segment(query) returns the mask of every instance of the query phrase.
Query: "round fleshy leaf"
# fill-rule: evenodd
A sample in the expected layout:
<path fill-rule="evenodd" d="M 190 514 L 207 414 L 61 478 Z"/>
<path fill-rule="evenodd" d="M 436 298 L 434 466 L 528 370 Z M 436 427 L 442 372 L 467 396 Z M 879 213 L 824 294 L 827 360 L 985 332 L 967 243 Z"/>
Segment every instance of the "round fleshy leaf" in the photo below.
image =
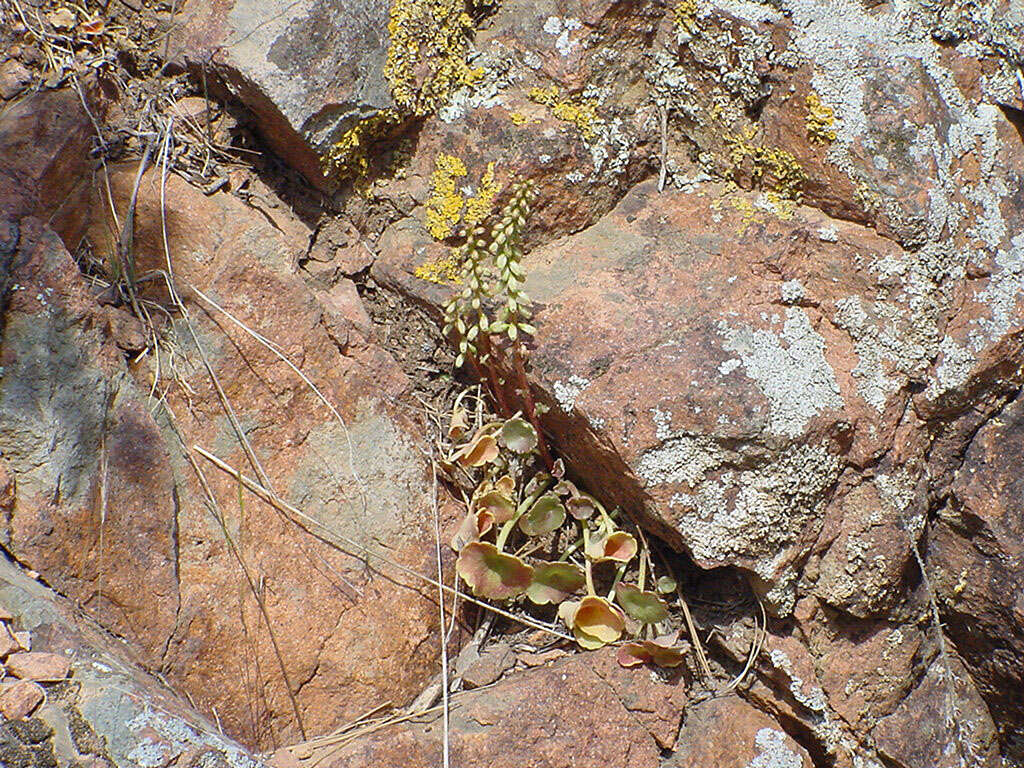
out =
<path fill-rule="evenodd" d="M 575 485 L 570 481 L 562 479 L 552 488 L 552 492 L 553 492 L 561 496 L 567 496 L 574 497 L 579 495 L 579 492 Z"/>
<path fill-rule="evenodd" d="M 571 629 L 574 623 L 575 615 L 581 604 L 581 601 L 566 600 L 559 605 L 557 611 L 558 617 L 564 622 L 567 627 Z"/>
<path fill-rule="evenodd" d="M 497 480 L 494 484 L 494 489 L 497 491 L 510 498 L 514 496 L 515 488 L 515 482 L 514 478 L 506 474 Z"/>
<path fill-rule="evenodd" d="M 452 460 L 466 467 L 479 467 L 494 461 L 498 457 L 499 453 L 497 442 L 492 435 L 485 433 L 478 433 L 471 442 L 459 448 L 452 456 Z"/>
<path fill-rule="evenodd" d="M 523 593 L 531 583 L 533 569 L 518 558 L 501 552 L 492 544 L 478 541 L 467 544 L 460 553 L 456 563 L 457 573 L 470 587 L 474 595 L 492 600 L 506 600 Z"/>
<path fill-rule="evenodd" d="M 504 494 L 496 490 L 492 490 L 480 496 L 476 501 L 477 510 L 486 511 L 492 515 L 496 523 L 500 524 L 505 522 L 514 516 L 516 509 L 515 503 Z"/>
<path fill-rule="evenodd" d="M 673 578 L 666 576 L 658 578 L 656 585 L 656 591 L 663 595 L 674 593 L 677 588 L 677 583 Z"/>
<path fill-rule="evenodd" d="M 527 597 L 537 605 L 560 603 L 572 594 L 581 590 L 585 583 L 585 576 L 582 569 L 572 563 L 554 562 L 541 564 L 534 567 L 533 579 L 526 591 Z"/>
<path fill-rule="evenodd" d="M 621 582 L 615 588 L 617 601 L 629 616 L 645 624 L 654 624 L 666 620 L 669 616 L 668 606 L 655 592 L 647 591 L 642 591 L 634 585 Z"/>
<path fill-rule="evenodd" d="M 469 543 L 481 540 L 479 539 L 494 527 L 495 517 L 485 509 L 469 514 L 464 518 L 452 539 L 451 546 L 455 551 L 459 551 Z"/>
<path fill-rule="evenodd" d="M 533 505 L 519 520 L 518 526 L 526 536 L 539 536 L 552 532 L 562 525 L 566 516 L 566 511 L 556 495 L 547 494 L 539 498 Z"/>
<path fill-rule="evenodd" d="M 573 518 L 579 520 L 586 520 L 593 516 L 597 508 L 595 500 L 587 494 L 581 494 L 577 496 L 569 499 L 566 503 L 568 511 Z"/>
<path fill-rule="evenodd" d="M 650 653 L 641 642 L 631 642 L 623 645 L 618 648 L 616 654 L 617 661 L 621 666 L 629 668 L 642 665 L 653 661 Z"/>
<path fill-rule="evenodd" d="M 538 437 L 536 431 L 528 421 L 518 417 L 509 419 L 504 423 L 499 436 L 501 445 L 519 454 L 526 454 L 533 450 L 538 445 Z"/>
<path fill-rule="evenodd" d="M 625 627 L 625 617 L 617 607 L 603 598 L 589 595 L 581 600 L 579 606 L 573 613 L 571 627 L 578 642 L 584 647 L 589 649 L 613 642 L 619 639 Z M 600 645 L 593 645 L 596 641 Z"/>
<path fill-rule="evenodd" d="M 617 652 L 617 660 L 621 666 L 630 667 L 645 663 L 652 663 L 665 668 L 673 668 L 682 664 L 689 649 L 689 644 L 685 642 L 677 643 L 677 636 L 673 634 L 659 639 L 627 643 L 620 647 Z"/>
<path fill-rule="evenodd" d="M 587 556 L 595 562 L 614 561 L 624 563 L 628 562 L 636 555 L 638 548 L 636 541 L 632 535 L 623 531 L 616 531 L 605 537 L 591 542 L 586 552 Z"/>

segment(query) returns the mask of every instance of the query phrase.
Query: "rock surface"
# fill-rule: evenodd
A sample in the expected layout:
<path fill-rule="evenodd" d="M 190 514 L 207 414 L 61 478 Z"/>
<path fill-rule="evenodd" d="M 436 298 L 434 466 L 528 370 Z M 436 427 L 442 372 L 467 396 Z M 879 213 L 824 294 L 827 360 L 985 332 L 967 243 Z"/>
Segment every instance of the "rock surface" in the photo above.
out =
<path fill-rule="evenodd" d="M 320 156 L 354 124 L 394 105 L 383 71 L 388 52 L 388 3 L 383 0 L 310 0 L 306 2 L 249 2 L 245 0 L 214 4 L 193 0 L 181 7 L 171 56 L 188 68 L 205 68 L 211 77 L 257 116 L 259 128 L 273 149 L 314 183 L 326 183 L 320 167 Z"/>
<path fill-rule="evenodd" d="M 254 745 L 329 729 L 386 698 L 411 701 L 433 671 L 437 656 L 418 649 L 435 642 L 436 598 L 424 596 L 424 587 L 363 556 L 358 546 L 386 546 L 386 557 L 424 574 L 434 570 L 429 475 L 419 447 L 423 431 L 411 411 L 392 404 L 409 384 L 390 356 L 367 339 L 368 322 L 355 290 L 317 297 L 293 274 L 310 231 L 284 208 L 265 214 L 228 195 L 206 196 L 171 175 L 164 196 L 172 269 L 188 305 L 195 337 L 180 319 L 163 327 L 158 366 L 125 364 L 125 329 L 139 322 L 124 310 L 100 305 L 57 235 L 25 208 L 6 207 L 4 265 L 8 279 L 0 360 L 0 447 L 13 489 L 2 520 L 3 545 L 111 631 L 132 641 L 147 668 L 161 671 L 227 728 Z M 213 499 L 207 498 L 186 456 L 197 443 L 267 484 L 336 534 L 358 543 L 345 552 L 314 537 L 254 496 L 239 506 L 236 481 L 195 455 Z M 159 173 L 146 174 L 138 190 L 133 245 L 137 274 L 165 268 Z M 115 254 L 117 234 L 105 202 L 94 209 L 89 234 L 96 251 Z M 122 218 L 134 185 L 136 168 L 110 166 L 105 185 Z M 234 322 L 264 334 L 310 378 L 338 411 L 335 417 L 288 365 Z M 168 307 L 167 290 L 150 281 L 139 298 Z M 231 420 L 245 433 L 261 468 L 248 465 Z M 42 121 L 53 100 L 35 105 Z M 344 704 L 335 700 L 338 689 L 349 691 Z M 147 397 L 160 391 L 166 407 Z M 197 290 L 231 314 L 218 311 Z"/>
<path fill-rule="evenodd" d="M 453 755 L 461 764 L 830 766 L 856 768 L 1018 764 L 1023 760 L 1024 576 L 1019 471 L 1024 374 L 1024 93 L 1020 85 L 1024 15 L 1008 1 L 880 4 L 860 0 L 666 3 L 586 0 L 204 3 L 191 0 L 157 21 L 172 33 L 166 50 L 132 53 L 133 72 L 65 87 L 22 95 L 43 60 L 17 25 L 0 33 L 0 205 L 0 543 L 211 715 L 247 744 L 268 748 L 327 733 L 383 701 L 406 705 L 437 670 L 436 595 L 360 554 L 365 544 L 424 574 L 434 570 L 429 427 L 410 391 L 438 372 L 417 347 L 439 344 L 437 335 L 413 335 L 409 300 L 435 316 L 451 291 L 452 248 L 524 177 L 535 182 L 538 200 L 527 229 L 527 288 L 538 310 L 529 373 L 552 443 L 586 489 L 623 508 L 695 564 L 686 585 L 708 598 L 694 604 L 722 683 L 743 668 L 762 619 L 739 574 L 769 611 L 761 650 L 735 696 L 687 704 L 682 681 L 617 667 L 608 655 L 502 651 L 478 660 L 452 710 Z M 140 177 L 132 238 L 120 237 L 138 166 L 117 162 L 104 106 L 123 116 L 135 106 L 202 123 L 208 88 L 235 128 L 202 141 L 203 165 L 231 158 L 223 183 L 201 192 L 178 175 L 192 146 L 176 133 L 165 184 L 159 166 Z M 374 731 L 319 755 L 340 766 L 438 763 L 439 719 Z M 322 522 L 338 548 L 310 535 L 192 449 L 197 443 Z M 39 715 L 0 733 L 0 750 L 44 760 L 54 722 Z M 145 315 L 97 284 L 124 255 L 130 242 Z M 293 768 L 311 758 L 308 745 L 276 753 Z M 302 369 L 338 411 L 329 410 L 280 355 Z M 319 190 L 308 190 L 276 165 L 278 157 Z M 175 305 L 159 270 L 171 273 L 183 305 Z M 166 753 L 186 765 L 192 746 L 169 746 Z M 442 490 L 442 519 L 460 514 Z M 324 176 L 320 160 L 334 152 L 335 174 Z M 107 738 L 132 743 L 134 724 Z M 194 78 L 161 81 L 176 65 Z M 97 42 L 74 37 L 80 55 Z"/>
<path fill-rule="evenodd" d="M 111 768 L 124 766 L 189 765 L 206 753 L 209 763 L 245 768 L 260 768 L 263 764 L 236 743 L 218 733 L 215 725 L 199 716 L 189 704 L 139 668 L 137 659 L 121 645 L 81 618 L 74 607 L 28 576 L 15 564 L 0 555 L 0 602 L 13 607 L 11 625 L 30 634 L 34 648 L 41 648 L 70 662 L 70 680 L 54 685 L 46 684 L 46 700 L 40 708 L 22 712 L 28 719 L 0 722 L 0 764 L 7 766 L 37 766 Z M 9 718 L 7 707 L 12 687 L 0 694 L 0 706 Z"/>
<path fill-rule="evenodd" d="M 568 765 L 584 768 L 612 765 L 628 768 L 658 765 L 659 748 L 671 749 L 676 740 L 679 714 L 686 698 L 684 686 L 678 679 L 668 683 L 619 667 L 609 649 L 598 653 L 574 656 L 512 676 L 489 688 L 470 691 L 456 697 L 451 710 L 450 739 L 452 764 L 543 768 Z M 390 727 L 346 745 L 310 755 L 306 760 L 333 768 L 376 765 L 403 765 L 412 768 L 436 765 L 440 755 L 442 725 L 436 714 L 420 723 Z"/>
<path fill-rule="evenodd" d="M 681 730 L 675 754 L 663 764 L 664 768 L 683 768 L 687 766 L 714 765 L 724 768 L 746 768 L 750 766 L 788 768 L 808 768 L 813 764 L 805 750 L 788 736 L 773 720 L 740 699 L 735 697 L 705 702 L 695 707 L 689 712 Z"/>

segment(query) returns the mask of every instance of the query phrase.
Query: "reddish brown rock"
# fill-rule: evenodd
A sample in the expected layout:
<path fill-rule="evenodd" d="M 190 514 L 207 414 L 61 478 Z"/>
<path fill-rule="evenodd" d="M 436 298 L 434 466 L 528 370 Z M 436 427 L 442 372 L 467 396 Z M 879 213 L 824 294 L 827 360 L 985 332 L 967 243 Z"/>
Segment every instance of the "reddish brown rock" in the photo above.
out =
<path fill-rule="evenodd" d="M 812 762 L 807 752 L 779 727 L 777 723 L 738 697 L 727 697 L 701 703 L 688 712 L 674 752 L 670 758 L 662 764 L 665 768 L 688 768 L 692 766 L 716 766 L 720 768 L 749 768 L 753 766 L 769 766 L 781 768 L 810 768 Z"/>
<path fill-rule="evenodd" d="M 456 667 L 457 674 L 461 674 L 464 687 L 471 689 L 491 684 L 501 678 L 501 676 L 514 666 L 516 662 L 516 656 L 507 643 L 497 643 L 486 648 L 483 653 L 475 653 L 472 658 L 468 659 L 463 670 Z"/>
<path fill-rule="evenodd" d="M 903 510 L 893 508 L 892 499 L 885 496 L 875 483 L 869 482 L 851 490 L 834 508 L 841 528 L 816 567 L 817 575 L 814 590 L 815 594 L 830 605 L 862 618 L 883 613 L 897 605 L 904 596 L 911 560 L 909 535 L 902 517 Z"/>
<path fill-rule="evenodd" d="M 170 389 L 166 398 L 186 447 L 200 445 L 252 476 L 263 473 L 274 490 L 346 541 L 331 547 L 255 496 L 244 494 L 240 505 L 236 480 L 196 455 L 224 521 L 214 518 L 191 466 L 176 462 L 177 569 L 181 598 L 174 628 L 165 638 L 165 673 L 206 711 L 216 711 L 224 727 L 254 745 L 302 738 L 288 691 L 289 684 L 309 735 L 327 732 L 385 700 L 403 704 L 412 700 L 437 667 L 434 591 L 375 559 L 366 560 L 352 541 L 386 552 L 386 557 L 421 573 L 434 573 L 429 470 L 417 447 L 424 428 L 398 404 L 409 384 L 393 359 L 366 337 L 370 325 L 352 283 L 341 283 L 319 299 L 296 274 L 293 267 L 309 240 L 309 230 L 280 207 L 261 214 L 226 193 L 208 197 L 172 176 L 166 186 L 168 234 L 174 275 L 197 334 L 194 338 L 180 320 L 174 330 L 181 358 L 163 358 L 161 365 L 175 365 L 184 384 Z M 160 220 L 159 175 L 145 175 L 139 193 L 135 247 L 141 271 L 166 267 Z M 199 343 L 261 467 L 252 466 L 202 360 Z M 286 363 L 234 321 L 263 336 L 305 373 L 337 411 L 337 417 Z M 116 204 L 129 198 L 135 170 L 129 167 L 111 169 L 110 182 Z M 99 252 L 112 247 L 99 219 L 92 231 Z M 140 366 L 134 371 L 144 386 L 152 386 L 157 369 Z M 243 573 L 243 562 L 260 594 L 274 635 Z M 160 439 L 181 457 L 175 433 L 167 427 Z M 150 284 L 145 298 L 167 302 L 166 290 Z"/>
<path fill-rule="evenodd" d="M 26 680 L 21 680 L 10 685 L 4 684 L 0 691 L 0 715 L 9 720 L 18 720 L 28 717 L 41 704 L 45 697 L 44 691 L 37 683 Z"/>
<path fill-rule="evenodd" d="M 112 631 L 133 641 L 151 665 L 157 666 L 175 621 L 178 604 L 176 564 L 176 508 L 173 476 L 160 432 L 145 404 L 146 397 L 131 384 L 118 346 L 106 335 L 109 327 L 77 268 L 55 233 L 33 217 L 15 220 L 19 235 L 0 344 L 0 364 L 5 368 L 0 384 L 0 444 L 16 483 L 14 503 L 2 522 L 5 545 L 20 561 L 87 608 Z"/>
<path fill-rule="evenodd" d="M 358 121 L 394 105 L 383 71 L 389 39 L 387 32 L 389 4 L 381 0 L 361 0 L 357 3 L 330 2 L 278 8 L 267 5 L 231 2 L 212 5 L 194 0 L 179 8 L 169 55 L 181 65 L 197 69 L 203 67 L 215 84 L 256 114 L 260 131 L 271 147 L 314 184 L 327 184 L 320 170 L 320 156 Z"/>
<path fill-rule="evenodd" d="M 21 650 L 21 646 L 10 630 L 6 623 L 0 620 L 0 660 L 5 659 L 8 655 Z"/>
<path fill-rule="evenodd" d="M 948 633 L 1002 730 L 1011 732 L 1024 716 L 1024 704 L 1019 693 L 1024 685 L 1024 572 L 1024 484 L 1016 457 L 1024 447 L 1024 403 L 1018 398 L 978 429 L 955 476 L 949 505 L 943 510 L 928 545 L 928 557 Z M 1015 740 L 1010 739 L 1014 755 L 1023 754 Z"/>
<path fill-rule="evenodd" d="M 659 764 L 659 747 L 672 748 L 685 701 L 681 682 L 658 682 L 645 670 L 624 670 L 615 663 L 613 651 L 578 654 L 546 667 L 516 673 L 490 688 L 464 693 L 452 699 L 450 744 L 453 764 L 501 767 L 527 764 L 539 768 L 563 766 L 568 762 L 579 768 L 601 768 L 611 765 L 627 768 L 656 768 Z M 435 718 L 421 724 L 401 724 L 358 739 L 334 752 L 323 765 L 328 768 L 399 764 L 413 768 L 436 765 L 440 753 L 441 723 Z"/>
<path fill-rule="evenodd" d="M 105 102 L 94 83 L 87 77 L 83 82 L 82 97 L 73 89 L 43 90 L 21 99 L 4 109 L 0 120 L 0 203 L 6 216 L 16 217 L 32 212 L 47 221 L 66 242 L 77 245 L 84 231 L 91 190 L 92 162 L 90 155 L 95 129 L 82 103 L 83 97 L 95 117 L 102 118 Z"/>
<path fill-rule="evenodd" d="M 60 654 L 44 652 L 13 653 L 5 660 L 5 665 L 9 674 L 21 679 L 42 682 L 57 682 L 66 679 L 71 667 L 70 659 Z"/>
<path fill-rule="evenodd" d="M 1000 756 L 996 730 L 985 706 L 959 661 L 950 660 L 948 669 L 943 661 L 935 660 L 925 675 L 892 715 L 880 720 L 873 730 L 874 739 L 880 753 L 902 768 L 951 768 L 964 765 L 997 768 L 1005 764 Z"/>

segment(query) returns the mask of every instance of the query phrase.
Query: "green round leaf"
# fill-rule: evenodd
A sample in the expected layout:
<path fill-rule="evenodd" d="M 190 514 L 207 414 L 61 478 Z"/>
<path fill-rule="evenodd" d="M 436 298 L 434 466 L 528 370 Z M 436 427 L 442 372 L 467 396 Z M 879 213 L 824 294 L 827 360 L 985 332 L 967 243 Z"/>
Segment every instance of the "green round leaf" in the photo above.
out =
<path fill-rule="evenodd" d="M 556 495 L 546 494 L 538 499 L 533 505 L 519 520 L 519 527 L 526 536 L 539 536 L 552 532 L 562 525 L 566 516 L 566 511 Z"/>
<path fill-rule="evenodd" d="M 538 564 L 534 569 L 533 580 L 526 591 L 527 597 L 537 605 L 560 603 L 570 595 L 582 589 L 585 583 L 585 576 L 583 570 L 574 564 L 561 562 Z"/>
<path fill-rule="evenodd" d="M 669 616 L 668 606 L 656 593 L 648 591 L 642 591 L 634 585 L 621 582 L 615 587 L 616 597 L 619 604 L 630 617 L 645 624 L 654 624 L 666 620 Z"/>
<path fill-rule="evenodd" d="M 520 454 L 526 454 L 533 450 L 538 445 L 538 437 L 536 431 L 529 422 L 521 418 L 516 417 L 507 420 L 502 427 L 499 437 L 501 445 Z"/>
<path fill-rule="evenodd" d="M 492 543 L 476 541 L 468 544 L 462 549 L 456 562 L 457 573 L 470 587 L 474 595 L 492 600 L 506 600 L 523 593 L 532 581 L 533 568 L 518 558 L 501 552 Z"/>
<path fill-rule="evenodd" d="M 638 546 L 633 536 L 623 531 L 616 531 L 603 538 L 592 542 L 586 551 L 587 557 L 596 562 L 613 561 L 625 563 L 630 561 L 636 554 L 638 550 Z"/>

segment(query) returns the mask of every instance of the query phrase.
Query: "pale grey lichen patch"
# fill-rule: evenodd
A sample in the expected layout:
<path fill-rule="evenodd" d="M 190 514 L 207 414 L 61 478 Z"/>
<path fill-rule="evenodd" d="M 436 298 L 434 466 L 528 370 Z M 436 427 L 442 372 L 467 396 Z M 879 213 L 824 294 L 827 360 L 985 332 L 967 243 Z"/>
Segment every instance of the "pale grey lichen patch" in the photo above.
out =
<path fill-rule="evenodd" d="M 675 478 L 694 487 L 692 493 L 676 493 L 671 500 L 672 518 L 695 558 L 704 563 L 743 563 L 754 570 L 771 586 L 773 609 L 780 616 L 792 611 L 796 574 L 787 568 L 788 550 L 810 526 L 820 525 L 819 511 L 827 490 L 834 484 L 840 473 L 841 463 L 838 457 L 820 445 L 797 445 L 778 456 L 762 457 L 753 468 L 733 469 L 742 459 L 703 438 L 675 437 L 656 451 L 644 466 L 652 479 Z M 756 463 L 752 457 L 746 457 L 746 464 Z"/>
<path fill-rule="evenodd" d="M 843 403 L 834 372 L 824 356 L 825 341 L 813 328 L 805 312 L 794 306 L 786 309 L 786 319 L 780 334 L 746 327 L 732 328 L 722 319 L 717 328 L 725 340 L 724 349 L 740 356 L 748 377 L 756 382 L 768 401 L 770 413 L 768 431 L 774 435 L 795 439 L 804 433 L 810 420 L 825 410 L 843 408 Z"/>
<path fill-rule="evenodd" d="M 795 304 L 801 301 L 805 296 L 805 289 L 799 280 L 792 279 L 782 283 L 780 287 L 780 295 L 783 303 L 790 304 Z"/>
<path fill-rule="evenodd" d="M 556 400 L 562 409 L 567 414 L 571 414 L 574 409 L 576 400 L 579 396 L 591 383 L 591 381 L 580 376 L 574 374 L 569 376 L 566 381 L 555 381 L 553 385 L 553 392 Z"/>
<path fill-rule="evenodd" d="M 1017 304 L 1024 290 L 1024 232 L 1015 235 L 1011 241 L 1008 249 L 998 251 L 995 258 L 997 269 L 993 274 L 988 286 L 979 296 L 980 300 L 987 304 L 991 311 L 991 318 L 982 318 L 977 321 L 989 340 L 996 340 L 1008 331 L 1014 321 L 1020 322 Z"/>
<path fill-rule="evenodd" d="M 761 728 L 755 736 L 755 746 L 760 752 L 747 764 L 746 768 L 802 768 L 804 759 L 790 748 L 787 742 L 787 736 L 784 732 L 771 728 Z"/>
<path fill-rule="evenodd" d="M 969 379 L 976 359 L 975 355 L 968 349 L 950 337 L 945 337 L 939 345 L 939 359 L 925 395 L 933 399 L 943 393 L 958 389 L 965 385 Z"/>
<path fill-rule="evenodd" d="M 658 447 L 646 451 L 639 459 L 636 470 L 638 476 L 649 486 L 668 484 L 684 484 L 694 487 L 705 478 L 707 472 L 721 466 L 726 461 L 726 453 L 720 449 L 712 438 L 702 435 L 697 436 L 683 435 L 664 440 Z"/>
<path fill-rule="evenodd" d="M 783 672 L 789 681 L 789 691 L 795 700 L 810 711 L 823 715 L 828 714 L 828 702 L 823 690 L 817 685 L 809 684 L 796 674 L 791 659 L 783 650 L 778 648 L 773 648 L 768 655 L 773 666 Z"/>
<path fill-rule="evenodd" d="M 583 27 L 579 20 L 568 17 L 549 16 L 543 26 L 543 31 L 556 37 L 555 46 L 559 53 L 564 57 L 568 57 L 578 45 L 578 41 L 572 39 L 571 33 Z"/>
<path fill-rule="evenodd" d="M 133 732 L 150 732 L 156 736 L 140 743 L 126 756 L 141 768 L 155 768 L 173 761 L 186 753 L 198 750 L 212 750 L 221 755 L 231 768 L 264 768 L 263 764 L 251 758 L 235 745 L 215 734 L 208 732 L 202 733 L 180 720 L 147 707 L 126 724 L 127 729 Z"/>
<path fill-rule="evenodd" d="M 488 109 L 504 103 L 503 93 L 510 87 L 522 79 L 524 75 L 517 58 L 517 54 L 499 41 L 495 40 L 483 51 L 472 49 L 467 55 L 467 60 L 472 66 L 481 68 L 483 75 L 471 86 L 461 87 L 453 93 L 449 102 L 438 110 L 438 118 L 449 124 L 465 118 L 466 114 L 475 109 Z"/>

